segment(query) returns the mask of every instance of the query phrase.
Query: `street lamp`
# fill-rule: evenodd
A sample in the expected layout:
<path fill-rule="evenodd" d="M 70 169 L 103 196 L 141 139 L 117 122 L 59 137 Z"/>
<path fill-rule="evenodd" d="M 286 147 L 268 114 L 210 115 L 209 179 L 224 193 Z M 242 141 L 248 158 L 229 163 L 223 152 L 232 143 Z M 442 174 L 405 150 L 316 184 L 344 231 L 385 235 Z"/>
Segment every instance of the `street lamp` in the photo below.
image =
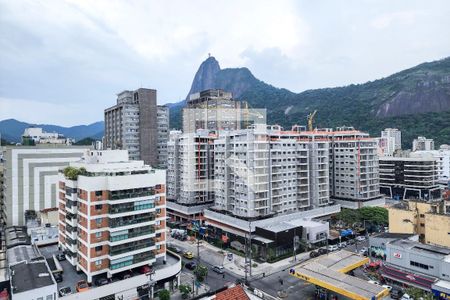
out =
<path fill-rule="evenodd" d="M 155 271 L 152 269 L 151 271 L 145 274 L 145 275 L 149 277 L 149 288 L 148 297 L 153 300 L 153 291 L 155 283 L 156 282 L 152 281 L 152 276 L 155 275 Z"/>

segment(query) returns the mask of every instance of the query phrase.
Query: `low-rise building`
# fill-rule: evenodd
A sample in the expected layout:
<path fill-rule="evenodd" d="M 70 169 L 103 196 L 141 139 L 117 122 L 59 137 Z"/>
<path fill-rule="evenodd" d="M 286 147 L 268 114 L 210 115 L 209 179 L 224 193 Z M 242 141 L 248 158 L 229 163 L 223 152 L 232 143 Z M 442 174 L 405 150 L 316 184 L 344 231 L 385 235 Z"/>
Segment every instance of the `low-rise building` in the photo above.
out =
<path fill-rule="evenodd" d="M 435 148 L 433 139 L 428 139 L 422 136 L 417 137 L 419 138 L 413 140 L 412 149 L 412 151 L 427 151 L 434 150 Z"/>
<path fill-rule="evenodd" d="M 51 133 L 43 131 L 43 129 L 38 127 L 31 127 L 25 129 L 22 137 L 22 142 L 24 145 L 45 144 L 62 144 L 71 145 L 74 141 L 73 139 L 64 137 L 64 135 L 55 132 Z"/>
<path fill-rule="evenodd" d="M 450 215 L 444 202 L 429 202 L 413 200 L 402 202 L 388 208 L 389 216 L 389 233 L 406 234 L 417 234 L 422 243 L 440 246 L 450 247 L 450 235 L 448 234 L 450 231 Z"/>

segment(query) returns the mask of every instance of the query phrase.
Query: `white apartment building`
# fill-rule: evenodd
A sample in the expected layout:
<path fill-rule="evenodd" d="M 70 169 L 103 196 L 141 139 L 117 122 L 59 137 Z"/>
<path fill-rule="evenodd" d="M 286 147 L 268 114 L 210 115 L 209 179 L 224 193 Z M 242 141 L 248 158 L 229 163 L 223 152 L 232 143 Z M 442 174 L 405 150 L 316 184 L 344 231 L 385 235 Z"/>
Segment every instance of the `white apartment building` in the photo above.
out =
<path fill-rule="evenodd" d="M 65 136 L 63 135 L 55 132 L 51 133 L 43 131 L 43 129 L 38 127 L 31 127 L 25 129 L 23 135 L 22 133 L 22 138 L 23 140 L 28 139 L 32 140 L 35 144 L 65 144 L 70 145 L 73 143 L 73 139 L 63 137 Z"/>
<path fill-rule="evenodd" d="M 169 107 L 162 105 L 157 105 L 157 136 L 158 134 L 157 141 L 157 154 L 158 166 L 163 168 L 167 168 L 167 146 L 169 135 Z"/>
<path fill-rule="evenodd" d="M 395 149 L 393 150 L 391 156 L 395 150 L 400 150 L 401 148 L 401 131 L 396 128 L 385 128 L 381 133 L 381 137 L 383 138 L 387 138 L 388 143 L 389 143 L 387 147 L 389 149 L 389 153 L 391 153 L 391 149 Z"/>
<path fill-rule="evenodd" d="M 283 131 L 280 126 L 267 126 L 262 124 L 253 126 L 248 129 L 220 133 L 220 137 L 214 141 L 214 147 L 215 209 L 228 211 L 234 215 L 248 218 L 268 216 L 278 213 L 284 214 L 296 212 L 329 204 L 329 141 L 302 140 L 299 131 Z"/>
<path fill-rule="evenodd" d="M 377 150 L 378 156 L 393 156 L 395 151 L 396 151 L 395 146 L 395 139 L 392 137 L 387 136 L 383 137 L 375 138 L 378 148 Z"/>
<path fill-rule="evenodd" d="M 330 166 L 330 190 L 333 200 L 344 207 L 351 208 L 358 208 L 362 206 L 384 205 L 384 199 L 380 196 L 379 173 L 379 167 L 377 151 L 377 144 L 375 139 L 370 137 L 369 134 L 356 130 L 352 127 L 338 127 L 335 131 L 324 132 L 331 139 Z"/>
<path fill-rule="evenodd" d="M 152 264 L 159 258 L 166 260 L 165 234 L 166 230 L 165 185 L 165 171 L 152 169 L 141 161 L 129 161 L 127 151 L 123 150 L 88 151 L 81 161 L 70 163 L 70 169 L 62 169 L 59 176 L 59 246 L 66 250 L 66 256 L 69 262 L 79 270 L 86 274 L 88 282 L 92 282 L 94 276 L 102 274 L 109 278 L 114 274 L 130 269 Z"/>
<path fill-rule="evenodd" d="M 439 181 L 445 183 L 450 180 L 450 147 L 447 145 L 441 145 L 440 150 L 416 151 L 410 153 L 410 157 L 435 158 L 437 165 L 437 172 Z"/>
<path fill-rule="evenodd" d="M 7 226 L 16 225 L 25 226 L 25 220 L 24 213 L 28 210 L 33 210 L 37 212 L 43 209 L 58 207 L 57 198 L 58 170 L 62 167 L 68 166 L 70 162 L 78 161 L 83 155 L 88 148 L 85 146 L 69 146 L 61 145 L 56 147 L 44 145 L 38 145 L 33 147 L 19 146 L 8 146 L 4 148 L 3 190 L 3 210 Z"/>
<path fill-rule="evenodd" d="M 435 149 L 434 140 L 432 139 L 427 139 L 426 137 L 420 136 L 418 138 L 413 140 L 412 151 L 428 151 L 433 150 Z"/>

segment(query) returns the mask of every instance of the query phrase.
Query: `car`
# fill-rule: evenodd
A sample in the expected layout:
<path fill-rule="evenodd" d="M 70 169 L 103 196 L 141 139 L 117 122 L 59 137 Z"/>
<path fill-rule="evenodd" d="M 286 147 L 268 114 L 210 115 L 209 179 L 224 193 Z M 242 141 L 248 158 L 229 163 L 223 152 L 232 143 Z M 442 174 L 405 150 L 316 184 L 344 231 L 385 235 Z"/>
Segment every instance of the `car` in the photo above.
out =
<path fill-rule="evenodd" d="M 319 254 L 324 255 L 322 254 L 327 254 L 329 252 L 328 249 L 324 248 L 319 248 L 318 250 Z"/>
<path fill-rule="evenodd" d="M 365 236 L 357 236 L 356 239 L 358 241 L 365 241 L 366 240 Z"/>
<path fill-rule="evenodd" d="M 122 280 L 131 278 L 133 276 L 131 272 L 129 271 L 125 271 L 125 272 L 121 274 L 121 276 Z"/>
<path fill-rule="evenodd" d="M 380 285 L 380 283 L 374 280 L 368 280 L 368 284 L 369 283 L 377 285 Z"/>
<path fill-rule="evenodd" d="M 194 257 L 193 253 L 189 251 L 188 251 L 184 253 L 183 252 L 183 257 L 187 258 L 188 259 L 193 259 Z"/>
<path fill-rule="evenodd" d="M 197 266 L 198 265 L 194 262 L 189 262 L 185 264 L 185 267 L 190 270 L 194 270 Z"/>
<path fill-rule="evenodd" d="M 53 276 L 56 282 L 58 283 L 63 281 L 63 276 L 61 272 L 56 272 L 58 273 L 53 273 Z"/>
<path fill-rule="evenodd" d="M 402 290 L 401 290 L 397 288 L 393 288 L 390 293 L 390 297 L 393 299 L 399 299 L 401 298 L 403 294 Z"/>
<path fill-rule="evenodd" d="M 219 274 L 223 274 L 224 272 L 224 268 L 223 266 L 215 265 L 217 266 L 213 266 L 212 270 L 215 272 Z"/>
<path fill-rule="evenodd" d="M 367 253 L 368 251 L 367 247 L 364 247 L 359 250 L 359 254 L 364 255 L 364 253 Z"/>
<path fill-rule="evenodd" d="M 140 273 L 142 274 L 146 274 L 151 272 L 152 270 L 150 266 L 146 265 L 142 266 L 139 270 Z"/>
<path fill-rule="evenodd" d="M 82 281 L 78 281 L 76 285 L 76 291 L 79 292 L 83 292 L 88 290 L 89 289 L 89 285 L 88 284 L 85 280 L 80 280 Z"/>
<path fill-rule="evenodd" d="M 67 295 L 72 294 L 72 291 L 70 287 L 66 286 L 67 287 L 63 287 L 59 289 L 59 296 L 62 297 Z"/>
<path fill-rule="evenodd" d="M 345 248 L 347 245 L 347 243 L 345 242 L 340 242 L 338 245 L 339 248 Z"/>
<path fill-rule="evenodd" d="M 382 287 L 388 289 L 389 293 L 392 289 L 392 286 L 386 285 L 382 285 Z"/>
<path fill-rule="evenodd" d="M 320 256 L 320 253 L 317 251 L 311 251 L 309 255 L 311 257 L 309 258 L 314 258 Z"/>
<path fill-rule="evenodd" d="M 401 300 L 412 300 L 415 298 L 413 298 L 409 295 L 405 293 L 401 298 Z"/>
<path fill-rule="evenodd" d="M 328 251 L 330 251 L 330 252 L 339 250 L 339 247 L 336 245 L 329 245 L 328 247 Z"/>
<path fill-rule="evenodd" d="M 182 251 L 182 249 L 178 247 L 174 246 L 176 247 L 173 247 L 173 251 L 176 253 L 181 253 Z"/>
<path fill-rule="evenodd" d="M 59 261 L 63 261 L 66 260 L 66 257 L 64 253 L 57 253 L 56 255 L 56 259 Z"/>
<path fill-rule="evenodd" d="M 109 283 L 108 279 L 107 279 L 103 277 L 99 278 L 98 277 L 95 281 L 95 285 L 97 286 L 101 286 L 105 285 Z"/>

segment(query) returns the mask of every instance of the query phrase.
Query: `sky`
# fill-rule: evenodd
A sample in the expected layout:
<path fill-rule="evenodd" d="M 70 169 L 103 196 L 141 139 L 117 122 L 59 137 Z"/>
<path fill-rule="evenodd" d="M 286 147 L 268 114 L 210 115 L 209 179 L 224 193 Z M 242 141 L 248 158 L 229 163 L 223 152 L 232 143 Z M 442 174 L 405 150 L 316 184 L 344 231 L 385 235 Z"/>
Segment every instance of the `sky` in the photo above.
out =
<path fill-rule="evenodd" d="M 275 86 L 299 92 L 309 89 L 339 86 L 375 80 L 427 61 L 432 61 L 450 56 L 450 1 L 381 0 L 327 1 L 251 0 L 131 1 L 97 0 L 93 1 L 75 0 L 38 1 L 0 0 L 0 120 L 14 118 L 22 121 L 70 126 L 102 121 L 104 109 L 115 104 L 117 93 L 142 87 L 157 89 L 159 104 L 176 102 L 186 97 L 196 70 L 209 53 L 219 61 L 221 68 L 236 67 L 248 67 L 257 78 Z"/>

